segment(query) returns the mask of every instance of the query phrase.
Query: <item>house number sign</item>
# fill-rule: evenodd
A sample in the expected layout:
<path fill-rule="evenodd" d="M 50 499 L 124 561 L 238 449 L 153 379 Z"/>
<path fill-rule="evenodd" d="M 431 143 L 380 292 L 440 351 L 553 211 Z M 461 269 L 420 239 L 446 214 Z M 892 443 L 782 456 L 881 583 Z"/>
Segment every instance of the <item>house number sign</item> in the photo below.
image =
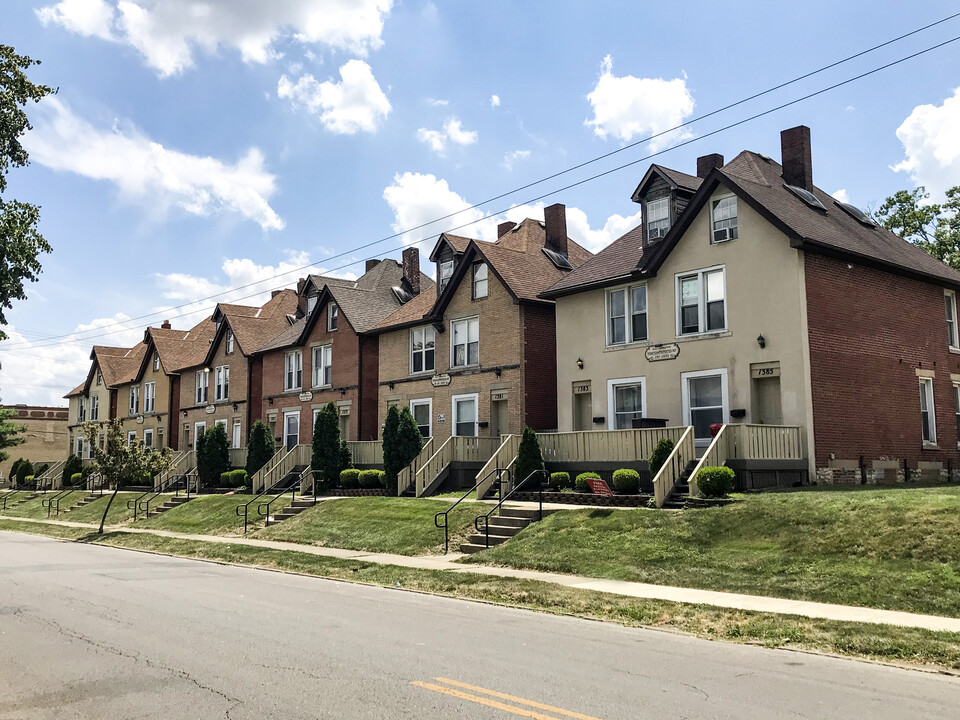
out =
<path fill-rule="evenodd" d="M 211 414 L 215 413 L 216 409 L 215 405 L 209 405 L 205 407 L 205 410 L 206 414 Z"/>
<path fill-rule="evenodd" d="M 587 394 L 591 393 L 591 386 L 590 382 L 585 384 L 574 384 L 573 389 L 574 394 Z"/>
<path fill-rule="evenodd" d="M 434 375 L 431 379 L 431 382 L 434 387 L 448 386 L 451 382 L 451 376 L 447 373 Z"/>
<path fill-rule="evenodd" d="M 445 414 L 438 414 L 437 419 L 437 423 L 444 423 L 446 419 Z"/>
<path fill-rule="evenodd" d="M 491 401 L 498 401 L 507 400 L 508 396 L 508 391 L 495 391 L 491 393 Z"/>
<path fill-rule="evenodd" d="M 679 344 L 673 343 L 668 344 L 652 345 L 646 348 L 645 355 L 646 361 L 653 362 L 676 359 L 680 352 Z"/>
<path fill-rule="evenodd" d="M 309 392 L 304 392 L 299 395 L 299 400 L 302 402 L 310 402 L 313 398 L 313 393 L 308 391 Z"/>

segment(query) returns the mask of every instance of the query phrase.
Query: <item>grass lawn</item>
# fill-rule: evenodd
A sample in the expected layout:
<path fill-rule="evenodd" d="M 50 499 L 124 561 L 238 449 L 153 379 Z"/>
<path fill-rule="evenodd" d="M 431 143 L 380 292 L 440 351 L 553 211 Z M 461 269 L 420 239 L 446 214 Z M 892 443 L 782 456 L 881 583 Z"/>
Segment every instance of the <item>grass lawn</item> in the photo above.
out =
<path fill-rule="evenodd" d="M 318 557 L 296 552 L 199 542 L 117 532 L 96 536 L 85 530 L 60 526 L 24 524 L 0 518 L 0 530 L 11 530 L 183 556 L 298 572 L 323 577 L 395 588 L 398 582 L 404 588 L 455 597 L 478 599 L 540 611 L 609 621 L 628 626 L 649 626 L 691 633 L 706 639 L 821 651 L 893 662 L 904 662 L 960 670 L 960 634 L 878 625 L 821 620 L 624 597 L 592 591 L 567 588 L 538 581 L 478 576 L 450 572 L 421 570 Z"/>
<path fill-rule="evenodd" d="M 56 519 L 73 522 L 95 523 L 99 524 L 112 493 L 105 493 L 103 497 L 81 508 L 76 509 L 66 514 L 62 512 Z M 106 525 L 116 525 L 128 523 L 133 519 L 133 510 L 127 508 L 127 502 L 140 496 L 143 493 L 125 492 L 118 492 L 110 507 L 106 521 Z M 66 509 L 69 505 L 61 504 L 62 509 Z M 74 498 L 79 501 L 81 497 Z"/>
<path fill-rule="evenodd" d="M 443 531 L 434 526 L 434 514 L 446 508 L 448 504 L 411 498 L 379 497 L 374 496 L 321 501 L 314 507 L 287 521 L 254 533 L 252 537 L 289 542 L 408 555 L 443 552 Z M 455 548 L 460 537 L 472 529 L 477 510 L 471 505 L 460 504 L 450 515 L 449 521 L 451 547 Z"/>
<path fill-rule="evenodd" d="M 249 502 L 253 496 L 248 495 L 215 495 L 201 496 L 159 515 L 138 522 L 137 527 L 195 534 L 238 535 L 243 533 L 242 518 L 236 514 L 236 509 L 239 505 Z M 263 519 L 259 516 L 257 507 L 262 500 L 258 500 L 250 504 L 248 511 L 248 529 L 256 529 L 263 526 Z M 290 504 L 289 494 L 274 501 L 270 508 L 271 514 L 279 511 Z"/>
<path fill-rule="evenodd" d="M 47 508 L 43 507 L 42 501 L 48 497 L 53 497 L 54 493 L 49 493 L 25 502 L 16 502 L 19 496 L 14 496 L 8 502 L 8 506 L 6 510 L 0 512 L 0 516 L 20 517 L 31 518 L 47 518 Z"/>
<path fill-rule="evenodd" d="M 650 510 L 579 510 L 556 513 L 532 525 L 506 544 L 477 554 L 464 561 L 619 579 L 955 616 L 960 616 L 960 488 L 894 488 L 773 493 L 743 496 L 738 503 L 724 508 L 689 509 L 677 514 Z"/>

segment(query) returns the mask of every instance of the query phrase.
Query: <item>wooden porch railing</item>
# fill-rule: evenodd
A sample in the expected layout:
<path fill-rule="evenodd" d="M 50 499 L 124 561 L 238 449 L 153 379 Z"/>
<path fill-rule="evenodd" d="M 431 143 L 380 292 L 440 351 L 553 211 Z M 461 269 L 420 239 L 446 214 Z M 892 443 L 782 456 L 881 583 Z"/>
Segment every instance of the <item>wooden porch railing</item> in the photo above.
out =
<path fill-rule="evenodd" d="M 515 462 L 519 446 L 520 437 L 516 435 L 501 436 L 502 441 L 500 445 L 485 465 L 476 475 L 476 482 L 483 478 L 488 478 L 477 487 L 476 499 L 482 499 L 497 480 L 497 474 L 490 472 L 497 468 L 510 469 Z"/>
<path fill-rule="evenodd" d="M 349 441 L 347 444 L 351 452 L 352 462 L 356 465 L 383 465 L 383 450 L 381 441 Z"/>
<path fill-rule="evenodd" d="M 43 484 L 49 484 L 52 490 L 57 490 L 62 489 L 62 474 L 63 468 L 66 463 L 65 459 L 50 465 L 40 476 L 35 478 L 39 487 Z"/>
<path fill-rule="evenodd" d="M 684 427 L 658 428 L 550 433 L 537 434 L 545 462 L 633 461 L 649 458 L 656 444 L 662 439 L 670 439 L 676 444 L 685 431 Z"/>
<path fill-rule="evenodd" d="M 229 448 L 229 462 L 231 467 L 240 469 L 245 468 L 247 458 L 248 450 L 245 446 L 240 448 Z"/>
<path fill-rule="evenodd" d="M 305 444 L 299 444 L 284 454 L 267 472 L 262 475 L 263 488 L 267 489 L 271 488 L 298 465 L 309 465 L 311 460 L 312 450 L 311 445 Z"/>
<path fill-rule="evenodd" d="M 699 490 L 696 483 L 697 473 L 704 467 L 723 466 L 732 454 L 737 426 L 724 424 L 699 460 L 689 479 L 690 496 L 699 496 Z"/>
<path fill-rule="evenodd" d="M 263 481 L 264 476 L 282 457 L 286 455 L 287 451 L 285 447 L 281 446 L 275 453 L 274 456 L 257 471 L 251 479 L 251 489 L 253 493 L 258 493 L 264 488 Z"/>
<path fill-rule="evenodd" d="M 732 431 L 728 458 L 745 459 L 762 459 L 783 460 L 804 458 L 801 427 L 797 426 L 782 426 L 759 424 L 733 424 L 726 426 Z"/>
<path fill-rule="evenodd" d="M 653 479 L 654 493 L 654 498 L 658 508 L 661 508 L 683 473 L 688 463 L 696 458 L 694 439 L 694 432 L 692 427 L 685 427 L 673 450 Z"/>
<path fill-rule="evenodd" d="M 418 470 L 415 477 L 417 497 L 422 497 L 439 474 L 452 462 L 487 462 L 496 451 L 500 444 L 500 437 L 451 436 Z"/>
<path fill-rule="evenodd" d="M 414 484 L 416 475 L 419 468 L 432 456 L 434 443 L 433 438 L 428 438 L 417 457 L 406 467 L 401 470 L 398 474 L 397 487 L 397 496 L 401 496 L 410 486 Z"/>
<path fill-rule="evenodd" d="M 181 451 L 174 456 L 170 466 L 167 470 L 154 477 L 154 488 L 159 488 L 165 486 L 172 477 L 184 474 L 196 467 L 196 458 L 195 451 Z"/>

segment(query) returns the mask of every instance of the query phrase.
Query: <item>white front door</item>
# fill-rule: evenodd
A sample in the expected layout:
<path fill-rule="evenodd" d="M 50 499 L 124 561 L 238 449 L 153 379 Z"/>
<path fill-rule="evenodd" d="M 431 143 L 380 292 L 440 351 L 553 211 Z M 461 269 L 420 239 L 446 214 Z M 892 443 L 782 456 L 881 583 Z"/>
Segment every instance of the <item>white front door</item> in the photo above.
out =
<path fill-rule="evenodd" d="M 299 429 L 300 411 L 284 413 L 284 443 L 287 450 L 293 449 L 299 442 Z"/>
<path fill-rule="evenodd" d="M 478 436 L 478 394 L 452 396 L 453 434 L 457 436 Z"/>
<path fill-rule="evenodd" d="M 241 422 L 238 420 L 234 422 L 233 426 L 232 439 L 232 448 L 240 448 L 242 444 L 241 429 Z"/>
<path fill-rule="evenodd" d="M 693 426 L 695 443 L 698 447 L 704 447 L 710 444 L 712 437 L 710 430 L 711 424 L 723 424 L 729 416 L 727 381 L 727 369 L 682 373 L 682 399 L 685 424 Z"/>
<path fill-rule="evenodd" d="M 195 422 L 194 427 L 194 449 L 196 449 L 196 444 L 199 439 L 201 435 L 203 435 L 206 429 L 206 421 L 200 422 Z"/>

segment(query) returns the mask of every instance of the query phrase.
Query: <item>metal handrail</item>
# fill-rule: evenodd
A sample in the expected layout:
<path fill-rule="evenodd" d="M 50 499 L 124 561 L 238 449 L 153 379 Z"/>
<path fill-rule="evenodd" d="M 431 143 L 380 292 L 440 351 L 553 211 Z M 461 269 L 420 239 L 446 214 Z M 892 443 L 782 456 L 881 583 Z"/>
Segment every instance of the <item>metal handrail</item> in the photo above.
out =
<path fill-rule="evenodd" d="M 511 473 L 510 469 L 505 468 L 494 468 L 477 481 L 474 486 L 467 490 L 464 494 L 445 510 L 435 514 L 435 527 L 444 529 L 445 543 L 445 548 L 444 553 L 448 553 L 449 545 L 448 514 L 468 496 L 473 492 L 493 474 L 497 474 L 497 479 L 498 487 L 502 489 L 502 476 L 505 472 L 508 476 L 508 480 Z M 443 516 L 443 524 L 441 525 L 439 521 L 441 516 Z"/>
<path fill-rule="evenodd" d="M 247 531 L 248 525 L 248 509 L 250 505 L 262 497 L 271 493 L 287 478 L 285 476 L 278 480 L 270 487 L 263 490 L 246 503 L 237 506 L 236 510 L 236 514 L 243 519 L 244 535 Z M 284 493 L 280 494 L 285 494 L 286 488 L 284 488 Z M 258 510 L 259 513 L 259 505 Z"/>
<path fill-rule="evenodd" d="M 158 488 L 153 487 L 135 498 L 127 501 L 127 508 L 134 510 L 134 522 L 137 518 L 138 510 L 144 509 L 140 505 L 147 496 L 151 496 L 147 501 L 147 514 L 149 511 L 149 504 L 157 496 L 170 489 L 171 482 L 177 484 L 186 476 L 177 476 L 175 480 L 170 477 L 165 483 L 161 483 Z M 189 494 L 189 486 L 188 489 L 188 496 Z"/>
<path fill-rule="evenodd" d="M 149 517 L 149 506 L 155 499 L 165 492 L 168 492 L 173 489 L 176 497 L 179 497 L 180 491 L 180 483 L 183 482 L 185 489 L 186 496 L 189 500 L 190 494 L 190 478 L 189 474 L 184 474 L 173 478 L 169 478 L 167 482 L 159 487 L 150 497 L 145 500 L 138 501 L 138 508 L 143 511 L 145 517 Z M 135 512 L 135 520 L 136 518 L 136 510 Z"/>
<path fill-rule="evenodd" d="M 79 489 L 85 484 L 82 479 L 80 482 L 74 485 L 65 487 L 52 496 L 51 497 L 42 499 L 41 505 L 47 509 L 47 516 L 49 518 L 55 504 L 56 508 L 56 515 L 59 515 L 59 508 L 60 500 L 67 495 Z"/>
<path fill-rule="evenodd" d="M 492 514 L 501 508 L 504 502 L 512 496 L 529 480 L 538 475 L 545 479 L 549 477 L 545 469 L 540 469 L 532 472 L 525 478 L 514 486 L 505 496 L 501 491 L 501 497 L 497 503 L 490 511 L 475 518 L 474 526 L 478 533 L 484 533 L 486 548 L 489 549 L 489 519 Z M 539 512 L 538 521 L 543 519 L 543 484 L 542 480 L 538 487 L 539 503 Z M 481 530 L 479 525 L 481 517 L 485 528 Z"/>
<path fill-rule="evenodd" d="M 1 509 L 5 511 L 7 508 L 8 500 L 19 493 L 24 492 L 33 492 L 33 489 L 19 488 L 3 496 L 0 500 L 2 500 L 2 505 Z"/>
<path fill-rule="evenodd" d="M 296 492 L 300 489 L 304 475 L 311 469 L 309 467 L 297 475 L 288 487 L 282 489 L 271 497 L 268 501 L 259 503 L 257 508 L 258 516 L 263 516 L 266 522 L 270 516 L 270 505 L 289 491 L 291 494 L 291 503 L 295 501 Z"/>

